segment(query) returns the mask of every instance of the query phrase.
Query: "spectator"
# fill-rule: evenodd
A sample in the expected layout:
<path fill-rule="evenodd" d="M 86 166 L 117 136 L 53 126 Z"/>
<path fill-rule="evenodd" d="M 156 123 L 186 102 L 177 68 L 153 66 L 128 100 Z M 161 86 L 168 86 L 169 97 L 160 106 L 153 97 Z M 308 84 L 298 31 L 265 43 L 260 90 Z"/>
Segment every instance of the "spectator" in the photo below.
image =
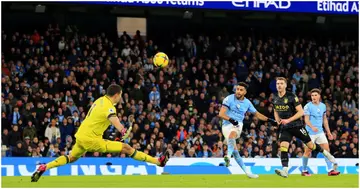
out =
<path fill-rule="evenodd" d="M 355 148 L 353 148 L 351 154 L 350 153 L 349 158 L 358 158 L 359 157 L 358 150 Z"/>
<path fill-rule="evenodd" d="M 212 151 L 209 149 L 207 144 L 205 142 L 203 145 L 203 149 L 197 153 L 197 157 L 209 158 L 212 157 Z"/>
<path fill-rule="evenodd" d="M 32 139 L 33 141 L 34 137 L 38 136 L 36 134 L 37 132 L 35 126 L 31 123 L 33 122 L 29 121 L 28 122 L 27 126 L 23 129 L 23 138 L 28 137 L 29 137 L 31 141 Z"/>
<path fill-rule="evenodd" d="M 160 94 L 157 90 L 157 88 L 158 87 L 154 86 L 153 85 L 152 90 L 149 95 L 149 101 L 155 106 L 160 106 Z"/>
<path fill-rule="evenodd" d="M 127 46 L 122 50 L 121 55 L 124 59 L 125 58 L 129 56 L 131 51 L 130 46 L 129 45 L 125 45 Z"/>
<path fill-rule="evenodd" d="M 12 114 L 11 115 L 10 119 L 12 124 L 14 125 L 19 123 L 17 122 L 22 119 L 22 118 L 19 112 L 19 108 L 17 107 L 15 107 Z"/>
<path fill-rule="evenodd" d="M 10 133 L 9 136 L 10 146 L 15 147 L 20 140 L 21 142 L 22 137 L 21 136 L 21 132 L 20 132 L 18 127 L 17 125 L 13 125 L 13 129 Z"/>
<path fill-rule="evenodd" d="M 188 152 L 188 153 L 186 157 L 196 158 L 197 156 L 197 154 L 195 152 L 194 146 L 193 148 L 192 146 Z"/>
<path fill-rule="evenodd" d="M 5 103 L 2 103 L 1 107 L 1 111 L 5 113 L 5 115 L 12 115 L 12 112 L 13 108 L 11 104 L 10 105 L 10 101 L 11 100 L 7 99 L 3 102 Z"/>
<path fill-rule="evenodd" d="M 353 100 L 351 95 L 347 95 L 346 98 L 347 99 L 343 101 L 342 104 L 343 109 L 346 111 L 348 110 L 352 112 L 355 112 L 356 106 L 356 104 L 354 100 Z"/>
<path fill-rule="evenodd" d="M 26 150 L 27 149 L 23 147 L 25 146 L 23 146 L 21 141 L 17 141 L 16 143 L 16 147 L 13 148 L 12 152 L 12 156 L 15 157 L 26 157 L 27 155 Z"/>
<path fill-rule="evenodd" d="M 7 117 L 7 114 L 4 112 L 2 112 L 2 118 L 1 122 L 2 128 L 11 129 L 11 123 Z"/>
<path fill-rule="evenodd" d="M 311 77 L 308 82 L 308 87 L 309 87 L 308 89 L 309 91 L 315 88 L 320 88 L 320 84 L 316 74 L 314 72 L 311 76 Z"/>
<path fill-rule="evenodd" d="M 177 132 L 177 140 L 181 141 L 180 142 L 184 141 L 187 137 L 188 134 L 186 130 L 184 130 L 184 126 L 180 126 L 179 130 Z"/>
<path fill-rule="evenodd" d="M 1 144 L 7 146 L 5 147 L 9 147 L 10 145 L 10 136 L 7 128 L 5 128 L 4 130 L 3 128 L 2 138 L 1 136 L 2 141 Z"/>
<path fill-rule="evenodd" d="M 60 129 L 59 127 L 60 132 L 61 140 L 63 144 L 66 144 L 66 137 L 68 136 L 72 136 L 74 132 L 75 129 L 71 118 L 67 119 L 63 119 L 62 125 L 61 123 L 60 125 Z M 58 135 L 55 137 L 59 137 Z"/>
<path fill-rule="evenodd" d="M 47 128 L 46 127 L 45 133 L 45 137 L 46 137 L 51 141 L 49 142 L 53 144 L 56 143 L 56 139 L 62 136 L 61 135 L 61 134 L 59 129 L 56 124 L 57 124 L 56 120 L 54 119 L 52 119 L 51 122 Z"/>

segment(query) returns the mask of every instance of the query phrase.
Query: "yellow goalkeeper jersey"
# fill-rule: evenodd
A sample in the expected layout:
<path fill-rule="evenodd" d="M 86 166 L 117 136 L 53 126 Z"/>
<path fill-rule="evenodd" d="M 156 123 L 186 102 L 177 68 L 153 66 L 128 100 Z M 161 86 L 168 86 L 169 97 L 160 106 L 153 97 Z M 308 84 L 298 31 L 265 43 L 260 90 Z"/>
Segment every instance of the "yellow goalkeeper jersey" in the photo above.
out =
<path fill-rule="evenodd" d="M 116 116 L 116 110 L 114 106 L 114 105 L 109 97 L 105 95 L 105 96 L 98 98 L 93 104 L 89 110 L 84 120 L 81 124 L 75 136 L 76 138 L 84 136 L 85 137 L 91 137 L 102 138 L 102 136 L 104 132 L 111 124 L 108 118 L 112 116 Z"/>

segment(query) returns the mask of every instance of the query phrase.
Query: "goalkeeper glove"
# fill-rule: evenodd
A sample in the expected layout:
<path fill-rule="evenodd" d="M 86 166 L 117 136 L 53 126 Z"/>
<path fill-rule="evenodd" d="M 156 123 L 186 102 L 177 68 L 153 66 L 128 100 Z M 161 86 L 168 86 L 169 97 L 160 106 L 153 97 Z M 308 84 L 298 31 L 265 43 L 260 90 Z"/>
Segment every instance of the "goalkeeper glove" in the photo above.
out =
<path fill-rule="evenodd" d="M 132 126 L 130 126 L 130 128 L 126 130 L 125 128 L 122 130 L 121 135 L 122 133 L 122 137 L 121 141 L 126 141 L 124 140 L 128 139 L 132 129 Z"/>
<path fill-rule="evenodd" d="M 135 115 L 130 115 L 128 118 L 130 127 L 128 128 L 130 129 L 126 130 L 125 127 L 122 132 L 121 131 L 122 137 L 121 141 L 126 141 L 124 140 L 128 139 L 132 129 L 133 122 L 135 121 L 134 116 Z"/>
<path fill-rule="evenodd" d="M 239 124 L 238 121 L 235 120 L 231 118 L 229 120 L 230 124 L 231 123 L 235 126 L 237 126 Z"/>

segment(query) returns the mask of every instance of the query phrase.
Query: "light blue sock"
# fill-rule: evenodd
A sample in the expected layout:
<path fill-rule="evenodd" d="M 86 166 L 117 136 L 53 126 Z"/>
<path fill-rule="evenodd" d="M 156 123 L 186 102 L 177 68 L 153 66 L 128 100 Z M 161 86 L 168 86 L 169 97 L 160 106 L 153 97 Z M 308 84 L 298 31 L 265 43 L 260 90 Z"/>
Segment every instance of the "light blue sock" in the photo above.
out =
<path fill-rule="evenodd" d="M 331 162 L 326 158 L 324 158 L 326 162 L 328 171 L 333 170 L 333 166 L 332 168 L 333 165 L 332 162 Z"/>
<path fill-rule="evenodd" d="M 303 170 L 304 172 L 307 171 L 308 159 L 308 157 L 303 156 L 302 160 L 303 164 Z"/>
<path fill-rule="evenodd" d="M 235 150 L 234 153 L 233 151 L 234 157 L 239 166 L 242 168 L 245 173 L 247 173 L 246 167 L 238 151 L 239 150 Z"/>
<path fill-rule="evenodd" d="M 235 148 L 236 142 L 236 140 L 234 139 L 228 139 L 228 151 L 227 155 L 230 159 L 231 157 L 231 156 L 233 153 Z"/>

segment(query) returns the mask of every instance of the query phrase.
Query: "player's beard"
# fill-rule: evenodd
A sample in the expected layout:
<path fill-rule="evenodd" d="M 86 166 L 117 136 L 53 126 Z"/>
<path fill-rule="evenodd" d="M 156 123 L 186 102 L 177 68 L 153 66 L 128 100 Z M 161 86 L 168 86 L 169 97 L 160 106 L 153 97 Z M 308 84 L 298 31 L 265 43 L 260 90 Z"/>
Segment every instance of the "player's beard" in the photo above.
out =
<path fill-rule="evenodd" d="M 244 96 L 242 95 L 236 95 L 236 97 L 238 100 L 243 99 Z"/>

